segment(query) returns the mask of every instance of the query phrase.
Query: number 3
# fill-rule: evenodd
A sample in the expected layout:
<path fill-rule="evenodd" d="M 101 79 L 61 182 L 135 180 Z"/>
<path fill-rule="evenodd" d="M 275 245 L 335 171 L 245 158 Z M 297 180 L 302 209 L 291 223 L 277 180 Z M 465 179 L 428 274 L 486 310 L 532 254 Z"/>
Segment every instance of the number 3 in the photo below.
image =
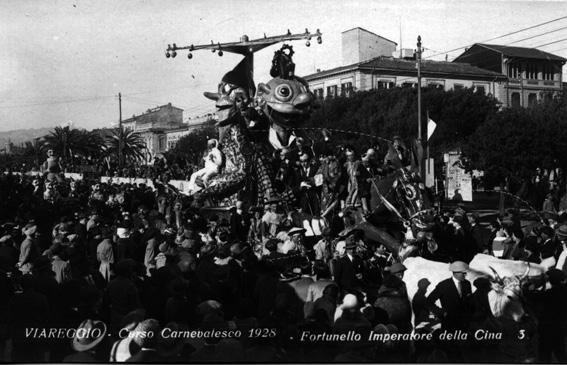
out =
<path fill-rule="evenodd" d="M 519 330 L 518 340 L 519 339 L 521 340 L 525 338 L 525 329 L 523 329 Z"/>

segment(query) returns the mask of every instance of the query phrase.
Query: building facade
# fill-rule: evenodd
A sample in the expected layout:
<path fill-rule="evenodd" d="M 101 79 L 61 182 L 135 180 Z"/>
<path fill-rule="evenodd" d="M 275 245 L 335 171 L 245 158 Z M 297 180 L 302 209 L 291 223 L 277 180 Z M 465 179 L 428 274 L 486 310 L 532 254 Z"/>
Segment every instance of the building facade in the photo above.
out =
<path fill-rule="evenodd" d="M 537 49 L 479 44 L 475 44 L 452 62 L 422 60 L 421 67 L 422 87 L 436 87 L 446 90 L 469 88 L 491 95 L 499 101 L 502 107 L 527 107 L 541 100 L 552 98 L 560 94 L 563 88 L 562 69 L 566 59 Z M 365 91 L 373 89 L 386 89 L 394 87 L 417 87 L 417 66 L 415 56 L 411 50 L 403 49 L 396 51 L 396 43 L 361 28 L 355 28 L 342 33 L 342 66 L 305 76 L 313 93 L 319 98 L 333 97 L 339 95 L 347 95 L 353 91 Z"/>
<path fill-rule="evenodd" d="M 417 87 L 417 76 L 416 61 L 382 56 L 365 62 L 336 68 L 309 75 L 305 77 L 309 84 L 311 91 L 320 98 L 342 95 L 348 96 L 352 91 L 364 91 L 374 89 L 387 89 L 395 87 Z M 435 61 L 423 61 L 421 68 L 422 86 L 440 88 L 447 90 L 463 88 L 472 88 L 487 94 L 496 95 L 499 88 L 506 84 L 507 78 L 501 74 L 465 64 Z"/>
<path fill-rule="evenodd" d="M 178 108 L 173 106 L 169 103 L 152 109 L 149 109 L 144 113 L 138 116 L 134 115 L 130 118 L 123 121 L 122 124 L 124 128 L 139 132 L 152 129 L 171 129 L 180 127 L 183 123 L 183 109 Z"/>
<path fill-rule="evenodd" d="M 397 43 L 358 27 L 342 33 L 342 56 L 343 66 L 305 76 L 313 93 L 319 98 L 332 97 L 339 95 L 347 95 L 353 91 L 364 91 L 374 89 L 386 89 L 394 87 L 417 87 L 417 70 L 415 57 L 412 51 L 404 49 L 396 51 Z M 447 90 L 462 88 L 472 88 L 495 96 L 499 88 L 507 82 L 507 77 L 498 72 L 462 63 L 422 60 L 421 70 L 422 86 L 441 88 Z"/>
<path fill-rule="evenodd" d="M 212 123 L 213 114 L 208 114 L 196 117 L 190 117 L 185 120 L 183 118 L 183 109 L 178 108 L 173 106 L 169 103 L 152 109 L 148 109 L 145 113 L 137 116 L 135 115 L 130 118 L 123 121 L 122 124 L 125 129 L 132 130 L 140 134 L 144 141 L 147 147 L 146 162 L 151 163 L 156 157 L 174 147 L 177 142 L 180 138 Z"/>
<path fill-rule="evenodd" d="M 512 107 L 528 107 L 539 101 L 552 98 L 561 94 L 563 89 L 562 68 L 567 59 L 556 55 L 533 48 L 517 47 L 483 44 L 474 44 L 454 60 L 454 62 L 464 62 L 488 70 L 499 73 L 507 77 L 507 81 L 498 91 L 497 98 L 502 102 L 503 106 Z"/>

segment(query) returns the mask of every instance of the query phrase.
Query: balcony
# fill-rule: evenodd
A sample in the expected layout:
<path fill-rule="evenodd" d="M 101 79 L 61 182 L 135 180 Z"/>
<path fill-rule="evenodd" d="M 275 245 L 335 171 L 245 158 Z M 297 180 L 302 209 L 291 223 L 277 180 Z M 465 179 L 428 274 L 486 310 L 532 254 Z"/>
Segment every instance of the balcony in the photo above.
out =
<path fill-rule="evenodd" d="M 561 82 L 559 81 L 548 80 L 534 79 L 517 79 L 509 78 L 509 86 L 516 86 L 520 87 L 520 86 L 532 88 L 535 87 L 545 89 L 561 89 Z"/>

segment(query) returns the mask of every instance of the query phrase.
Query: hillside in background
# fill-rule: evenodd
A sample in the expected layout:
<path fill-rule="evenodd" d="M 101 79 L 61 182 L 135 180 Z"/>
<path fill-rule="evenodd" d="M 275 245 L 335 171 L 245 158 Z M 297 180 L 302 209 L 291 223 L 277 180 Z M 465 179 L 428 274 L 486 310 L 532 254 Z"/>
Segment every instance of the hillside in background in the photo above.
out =
<path fill-rule="evenodd" d="M 47 135 L 54 127 L 46 127 L 48 128 L 28 129 L 23 129 L 1 132 L 0 133 L 0 148 L 2 148 L 10 141 L 16 146 L 27 141 L 31 141 L 35 138 L 41 137 Z"/>

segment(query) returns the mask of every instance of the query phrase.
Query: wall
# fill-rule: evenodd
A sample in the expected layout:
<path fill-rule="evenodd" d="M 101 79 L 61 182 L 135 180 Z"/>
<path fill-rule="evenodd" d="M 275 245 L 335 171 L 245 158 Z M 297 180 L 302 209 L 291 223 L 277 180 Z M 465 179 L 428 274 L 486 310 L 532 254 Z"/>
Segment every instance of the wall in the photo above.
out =
<path fill-rule="evenodd" d="M 377 35 L 360 28 L 355 28 L 342 33 L 342 65 L 349 65 L 369 60 L 381 56 L 385 56 L 390 57 L 396 49 L 396 44 Z"/>

